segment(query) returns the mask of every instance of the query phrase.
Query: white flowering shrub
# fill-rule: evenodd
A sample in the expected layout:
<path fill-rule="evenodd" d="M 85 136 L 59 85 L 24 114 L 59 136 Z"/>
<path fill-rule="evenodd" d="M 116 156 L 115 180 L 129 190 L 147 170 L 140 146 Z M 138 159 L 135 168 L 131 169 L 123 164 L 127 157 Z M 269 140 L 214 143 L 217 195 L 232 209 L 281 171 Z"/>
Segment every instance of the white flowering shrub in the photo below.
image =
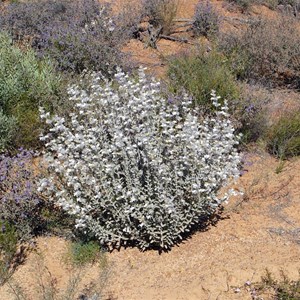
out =
<path fill-rule="evenodd" d="M 49 132 L 41 138 L 47 143 L 45 156 L 51 176 L 42 180 L 40 184 L 40 190 L 45 192 L 65 210 L 76 217 L 76 227 L 93 234 L 104 244 L 116 245 L 134 242 L 142 249 L 155 247 L 168 248 L 181 239 L 184 233 L 188 232 L 193 224 L 198 223 L 202 217 L 212 213 L 229 195 L 218 198 L 218 191 L 229 179 L 239 176 L 238 166 L 240 159 L 235 146 L 239 142 L 229 119 L 227 103 L 221 104 L 213 91 L 212 98 L 214 105 L 219 108 L 213 116 L 203 118 L 199 123 L 199 111 L 191 105 L 191 100 L 186 96 L 179 102 L 168 100 L 161 96 L 160 84 L 154 80 L 147 80 L 142 69 L 136 79 L 119 71 L 111 81 L 105 80 L 98 74 L 93 74 L 89 87 L 85 90 L 73 85 L 69 90 L 74 109 L 67 120 L 58 116 L 52 117 L 41 108 L 41 116 L 50 126 Z"/>

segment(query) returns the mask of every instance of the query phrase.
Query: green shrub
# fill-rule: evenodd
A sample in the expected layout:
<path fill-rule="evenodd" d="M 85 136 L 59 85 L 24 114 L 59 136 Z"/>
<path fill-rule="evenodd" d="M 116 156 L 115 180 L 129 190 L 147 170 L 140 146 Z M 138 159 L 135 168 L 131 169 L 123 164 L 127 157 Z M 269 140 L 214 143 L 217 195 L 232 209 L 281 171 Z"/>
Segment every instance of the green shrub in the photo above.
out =
<path fill-rule="evenodd" d="M 100 256 L 101 252 L 100 244 L 94 241 L 90 241 L 88 242 L 73 242 L 70 246 L 67 259 L 70 263 L 76 266 L 83 266 L 87 264 L 95 262 Z"/>
<path fill-rule="evenodd" d="M 11 143 L 13 139 L 15 133 L 16 127 L 16 122 L 15 118 L 5 115 L 1 109 L 0 110 L 0 152 L 1 152 L 8 147 Z"/>
<path fill-rule="evenodd" d="M 18 127 L 17 134 L 13 142 L 15 146 L 35 147 L 38 142 L 38 138 L 40 131 L 40 124 L 38 114 L 38 108 L 41 104 L 49 110 L 53 110 L 58 105 L 58 101 L 60 97 L 61 83 L 61 77 L 55 72 L 54 68 L 49 60 L 38 60 L 32 50 L 22 50 L 12 45 L 12 42 L 6 33 L 0 33 L 0 97 L 1 123 L 0 128 L 5 134 L 4 136 L 3 147 L 12 141 L 12 131 L 16 123 Z"/>
<path fill-rule="evenodd" d="M 300 155 L 300 112 L 296 112 L 282 117 L 268 130 L 266 136 L 267 148 L 269 152 L 279 158 L 284 159 L 289 157 L 296 156 Z"/>
<path fill-rule="evenodd" d="M 224 99 L 230 100 L 239 98 L 239 89 L 236 84 L 234 76 L 230 69 L 230 65 L 224 56 L 214 50 L 207 53 L 202 49 L 195 54 L 188 55 L 186 54 L 181 55 L 170 60 L 169 64 L 168 75 L 172 92 L 178 93 L 183 88 L 190 94 L 192 95 L 195 100 L 196 104 L 198 104 L 211 107 L 210 94 L 212 90 L 216 90 L 217 94 L 221 96 Z"/>
<path fill-rule="evenodd" d="M 8 280 L 12 273 L 11 274 L 11 269 L 15 255 L 17 250 L 18 240 L 16 231 L 14 227 L 8 223 L 0 221 L 0 286 L 2 285 Z"/>

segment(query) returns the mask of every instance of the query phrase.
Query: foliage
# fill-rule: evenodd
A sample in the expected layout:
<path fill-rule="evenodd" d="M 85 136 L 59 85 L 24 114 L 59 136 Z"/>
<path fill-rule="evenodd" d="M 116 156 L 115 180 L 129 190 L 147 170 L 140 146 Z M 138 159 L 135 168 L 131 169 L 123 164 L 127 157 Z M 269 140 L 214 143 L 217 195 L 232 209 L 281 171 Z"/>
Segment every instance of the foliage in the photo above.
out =
<path fill-rule="evenodd" d="M 234 126 L 238 132 L 242 133 L 241 143 L 246 144 L 251 142 L 255 142 L 262 137 L 263 137 L 267 129 L 267 122 L 266 105 L 269 101 L 268 97 L 258 93 L 253 86 L 244 85 L 241 90 L 241 96 L 239 99 L 231 101 L 230 105 L 230 109 L 234 122 Z"/>
<path fill-rule="evenodd" d="M 16 127 L 16 122 L 15 118 L 5 115 L 1 109 L 0 112 L 0 152 L 1 152 L 5 149 L 12 143 L 17 126 Z"/>
<path fill-rule="evenodd" d="M 2 23 L 2 27 L 7 28 L 11 33 L 15 41 L 22 40 L 29 41 L 34 49 L 43 57 L 49 55 L 58 62 L 59 69 L 79 73 L 85 69 L 100 70 L 107 75 L 112 72 L 115 66 L 121 64 L 121 55 L 120 48 L 127 35 L 125 31 L 114 26 L 114 22 L 110 15 L 110 10 L 108 6 L 101 4 L 96 0 L 62 0 L 58 1 L 52 0 L 41 0 L 43 1 L 23 2 L 9 5 L 4 14 Z"/>
<path fill-rule="evenodd" d="M 199 1 L 199 2 L 196 7 L 195 11 L 194 20 L 192 26 L 193 31 L 195 35 L 195 36 L 199 36 L 203 35 L 208 37 L 216 34 L 219 30 L 220 17 L 213 7 L 209 1 L 205 2 Z"/>
<path fill-rule="evenodd" d="M 210 100 L 210 95 L 212 88 L 223 98 L 230 100 L 239 98 L 239 90 L 236 84 L 234 76 L 231 71 L 229 63 L 223 55 L 213 50 L 208 53 L 201 49 L 195 54 L 184 54 L 174 58 L 169 61 L 168 78 L 169 76 L 172 91 L 178 93 L 183 88 L 194 97 L 196 103 L 211 108 L 212 104 Z"/>
<path fill-rule="evenodd" d="M 143 10 L 141 1 L 129 0 L 124 0 L 119 2 L 118 5 L 118 13 L 114 19 L 114 23 L 117 29 L 118 28 L 122 28 L 123 34 L 124 35 L 129 37 L 127 38 L 137 38 L 139 34 L 139 26 L 140 24 L 143 20 L 144 8 Z"/>
<path fill-rule="evenodd" d="M 296 300 L 300 298 L 300 278 L 297 280 L 290 280 L 287 276 L 282 270 L 281 273 L 281 280 L 276 280 L 272 275 L 270 271 L 266 270 L 266 274 L 262 277 L 261 283 L 256 283 L 255 288 L 259 295 L 263 292 L 267 290 L 272 291 L 272 294 L 274 294 L 274 299 L 283 300 Z"/>
<path fill-rule="evenodd" d="M 292 9 L 290 12 L 292 12 L 296 17 L 300 11 L 300 1 L 298 0 L 275 0 L 277 5 L 283 5 L 285 9 L 293 8 Z"/>
<path fill-rule="evenodd" d="M 142 5 L 144 9 L 144 15 L 148 17 L 150 22 L 153 26 L 157 27 L 161 26 L 164 34 L 169 34 L 173 31 L 172 30 L 178 7 L 178 0 L 143 0 Z"/>
<path fill-rule="evenodd" d="M 8 280 L 12 273 L 10 269 L 14 259 L 17 249 L 18 243 L 18 239 L 15 228 L 11 225 L 8 223 L 4 222 L 0 220 L 0 286 L 2 285 Z"/>
<path fill-rule="evenodd" d="M 0 33 L 0 119 L 1 117 L 0 129 L 4 134 L 1 138 L 1 148 L 3 149 L 8 144 L 13 142 L 15 145 L 34 146 L 38 143 L 39 129 L 38 106 L 43 104 L 49 111 L 59 104 L 58 103 L 61 88 L 60 77 L 54 70 L 54 68 L 49 60 L 45 60 L 41 61 L 36 58 L 34 52 L 30 50 L 23 51 L 13 45 L 11 40 L 6 33 Z M 16 125 L 18 129 L 17 133 L 13 135 Z"/>
<path fill-rule="evenodd" d="M 82 266 L 87 264 L 92 263 L 99 259 L 100 255 L 102 254 L 101 251 L 100 244 L 95 241 L 83 242 L 79 241 L 81 242 L 75 242 L 71 243 L 67 258 L 69 262 L 70 262 L 76 266 Z"/>
<path fill-rule="evenodd" d="M 245 33 L 240 36 L 229 34 L 220 40 L 221 49 L 225 52 L 232 63 L 232 67 L 238 75 L 239 78 L 257 82 L 273 86 L 284 84 L 294 88 L 299 88 L 300 76 L 299 70 L 300 68 L 300 36 L 295 19 L 285 16 L 276 20 L 260 20 L 251 24 Z"/>
<path fill-rule="evenodd" d="M 289 157 L 300 155 L 300 112 L 295 112 L 290 114 L 283 116 L 272 126 L 268 130 L 265 137 L 267 144 L 267 148 L 270 153 L 278 157 L 278 158 L 285 159 Z"/>
<path fill-rule="evenodd" d="M 101 244 L 112 245 L 134 242 L 142 249 L 157 247 L 161 249 L 169 248 L 205 216 L 213 212 L 228 196 L 217 198 L 218 191 L 230 178 L 238 176 L 239 156 L 235 148 L 237 141 L 227 111 L 227 102 L 210 117 L 203 117 L 203 122 L 198 124 L 199 110 L 191 107 L 192 101 L 185 95 L 179 103 L 167 101 L 162 97 L 158 82 L 147 80 L 142 69 L 134 80 L 119 70 L 112 81 L 102 79 L 100 74 L 92 74 L 90 84 L 85 91 L 75 86 L 70 87 L 70 100 L 74 105 L 74 111 L 67 119 L 57 116 L 52 117 L 41 109 L 41 116 L 50 126 L 50 131 L 41 138 L 47 143 L 45 157 L 51 176 L 42 180 L 38 189 L 57 202 L 64 210 L 76 217 L 76 227 L 87 233 L 92 233 L 98 238 Z M 219 99 L 213 92 L 212 101 L 216 107 L 220 106 Z"/>
<path fill-rule="evenodd" d="M 43 206 L 45 205 L 43 200 L 37 194 L 36 190 L 37 176 L 32 166 L 33 155 L 32 152 L 21 150 L 17 155 L 12 157 L 5 155 L 0 155 L 0 221 L 5 222 L 15 227 L 18 237 L 22 241 L 24 241 L 31 237 L 39 228 L 43 226 L 43 221 L 40 213 Z"/>
<path fill-rule="evenodd" d="M 231 3 L 233 3 L 239 7 L 242 11 L 243 12 L 244 12 L 248 11 L 250 7 L 254 4 L 260 3 L 259 2 L 259 0 L 227 0 Z"/>

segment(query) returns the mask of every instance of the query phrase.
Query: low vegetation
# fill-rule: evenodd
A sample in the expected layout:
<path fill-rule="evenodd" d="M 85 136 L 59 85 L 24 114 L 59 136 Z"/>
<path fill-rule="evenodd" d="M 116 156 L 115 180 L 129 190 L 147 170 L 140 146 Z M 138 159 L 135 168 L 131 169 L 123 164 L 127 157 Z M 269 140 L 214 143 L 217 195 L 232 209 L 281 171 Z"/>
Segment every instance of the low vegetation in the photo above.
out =
<path fill-rule="evenodd" d="M 156 27 L 161 27 L 161 31 L 165 34 L 169 35 L 172 31 L 174 26 L 174 20 L 176 16 L 178 7 L 178 0 L 143 0 L 142 5 L 144 11 L 143 15 L 149 18 L 149 23 Z"/>
<path fill-rule="evenodd" d="M 42 60 L 37 59 L 34 52 L 29 49 L 20 49 L 16 46 L 12 45 L 12 41 L 7 33 L 1 31 L 0 36 L 0 129 L 3 134 L 0 138 L 2 150 L 9 146 L 22 147 L 35 147 L 39 142 L 38 137 L 41 130 L 41 124 L 39 120 L 38 106 L 43 105 L 50 111 L 58 106 L 62 90 L 61 77 L 56 71 L 50 60 L 46 59 Z"/>
<path fill-rule="evenodd" d="M 296 25 L 296 21 L 293 17 L 284 16 L 275 21 L 261 20 L 253 22 L 241 36 L 230 34 L 223 37 L 219 44 L 221 49 L 232 63 L 232 69 L 236 73 L 238 78 L 245 80 L 251 83 L 258 82 L 265 85 L 274 87 L 283 85 L 292 88 L 299 89 L 300 75 L 299 71 L 300 65 L 300 38 L 299 31 Z"/>
<path fill-rule="evenodd" d="M 75 1 L 63 0 L 58 1 L 48 0 L 41 1 L 19 2 L 10 4 L 7 9 L 2 12 L 0 26 L 4 29 L 10 32 L 14 42 L 29 43 L 40 57 L 44 57 L 49 56 L 56 61 L 59 70 L 79 73 L 86 69 L 100 71 L 107 76 L 118 66 L 122 66 L 122 57 L 120 48 L 128 36 L 125 31 L 120 28 L 115 27 L 111 12 L 109 7 L 95 0 L 79 0 Z"/>
<path fill-rule="evenodd" d="M 204 36 L 209 37 L 213 36 L 218 33 L 220 24 L 220 20 L 221 18 L 210 2 L 207 1 L 205 2 L 200 1 L 197 5 L 195 9 L 195 13 L 194 18 L 192 25 L 192 29 L 195 36 Z"/>
<path fill-rule="evenodd" d="M 267 292 L 272 295 L 272 299 L 281 300 L 296 300 L 300 298 L 300 278 L 297 280 L 293 280 L 289 279 L 287 275 L 281 270 L 281 275 L 280 280 L 276 279 L 272 273 L 267 269 L 265 275 L 261 277 L 261 282 L 257 283 L 253 285 L 252 294 L 254 290 L 257 297 L 263 296 Z"/>
<path fill-rule="evenodd" d="M 231 100 L 240 98 L 239 89 L 235 80 L 235 77 L 230 68 L 229 62 L 223 54 L 218 52 L 215 50 L 205 51 L 205 48 L 200 48 L 199 50 L 192 54 L 184 53 L 176 56 L 169 61 L 168 72 L 168 76 L 170 80 L 170 88 L 172 92 L 176 93 L 180 92 L 184 89 L 192 96 L 196 105 L 201 105 L 207 107 L 207 108 L 212 107 L 211 96 L 211 90 L 213 89 L 224 99 Z"/>
<path fill-rule="evenodd" d="M 267 130 L 265 139 L 267 143 L 267 148 L 270 153 L 281 159 L 286 159 L 291 157 L 300 155 L 300 112 L 295 112 L 283 116 L 274 124 Z"/>

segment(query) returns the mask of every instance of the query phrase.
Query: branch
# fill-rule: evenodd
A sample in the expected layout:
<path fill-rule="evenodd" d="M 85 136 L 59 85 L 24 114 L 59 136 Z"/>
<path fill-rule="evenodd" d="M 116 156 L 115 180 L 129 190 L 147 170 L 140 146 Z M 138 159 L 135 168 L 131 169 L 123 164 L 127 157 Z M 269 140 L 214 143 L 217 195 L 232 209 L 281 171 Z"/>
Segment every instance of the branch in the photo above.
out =
<path fill-rule="evenodd" d="M 165 35 L 160 35 L 160 39 L 161 38 L 168 40 L 179 42 L 186 43 L 191 43 L 188 41 L 189 40 L 185 38 L 173 37 Z"/>

